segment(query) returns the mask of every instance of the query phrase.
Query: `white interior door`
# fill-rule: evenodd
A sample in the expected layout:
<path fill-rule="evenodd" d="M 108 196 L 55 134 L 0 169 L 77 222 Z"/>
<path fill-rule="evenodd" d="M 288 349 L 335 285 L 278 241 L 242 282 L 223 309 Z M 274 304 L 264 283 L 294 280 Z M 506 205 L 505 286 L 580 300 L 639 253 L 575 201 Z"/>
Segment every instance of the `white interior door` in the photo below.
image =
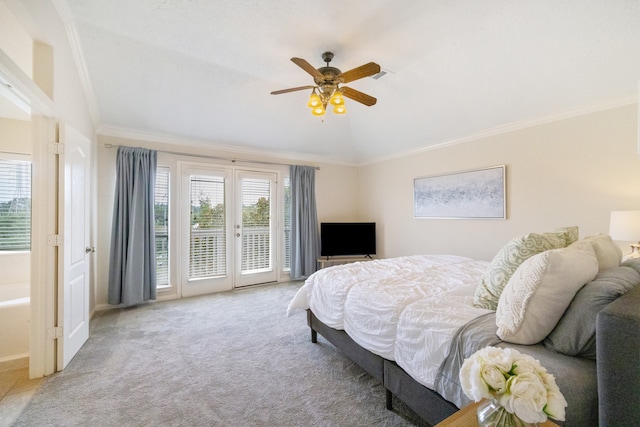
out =
<path fill-rule="evenodd" d="M 180 249 L 181 257 L 181 296 L 191 296 L 233 289 L 233 263 L 231 213 L 233 194 L 231 187 L 232 175 L 229 170 L 198 165 L 184 164 L 181 168 L 182 189 L 180 205 L 182 210 L 181 219 L 182 236 Z"/>
<path fill-rule="evenodd" d="M 276 240 L 276 201 L 277 177 L 275 173 L 270 173 L 247 171 L 236 171 L 235 176 L 236 199 L 235 208 L 234 242 L 236 247 L 236 269 L 235 286 L 239 287 L 262 283 L 275 282 L 277 278 L 277 272 L 275 266 Z"/>
<path fill-rule="evenodd" d="M 90 197 L 90 141 L 72 128 L 65 124 L 60 126 L 60 140 L 65 150 L 59 157 L 59 184 L 60 197 L 59 234 L 62 238 L 62 248 L 59 252 L 59 270 L 60 274 L 58 296 L 58 325 L 62 325 L 62 337 L 58 338 L 57 361 L 57 370 L 63 370 L 89 337 L 89 294 L 90 287 L 89 267 L 91 250 L 89 249 Z"/>

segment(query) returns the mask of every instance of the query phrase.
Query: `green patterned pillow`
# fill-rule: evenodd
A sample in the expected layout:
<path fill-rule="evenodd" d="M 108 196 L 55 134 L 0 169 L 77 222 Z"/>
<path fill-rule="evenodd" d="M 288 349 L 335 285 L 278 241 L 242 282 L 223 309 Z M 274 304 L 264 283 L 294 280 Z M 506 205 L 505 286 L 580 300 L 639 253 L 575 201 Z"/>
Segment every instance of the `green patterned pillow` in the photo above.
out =
<path fill-rule="evenodd" d="M 481 284 L 477 287 L 474 299 L 474 306 L 485 309 L 496 310 L 501 293 L 509 280 L 519 266 L 527 259 L 546 250 L 564 248 L 578 239 L 578 227 L 567 227 L 548 233 L 529 233 L 515 238 L 508 242 L 496 255 L 491 262 L 488 268 L 483 274 Z"/>
<path fill-rule="evenodd" d="M 568 227 L 565 227 L 554 230 L 553 233 L 557 233 L 564 234 L 566 242 L 566 246 L 568 246 L 573 243 L 577 241 L 579 237 L 579 230 L 578 226 L 572 226 Z"/>

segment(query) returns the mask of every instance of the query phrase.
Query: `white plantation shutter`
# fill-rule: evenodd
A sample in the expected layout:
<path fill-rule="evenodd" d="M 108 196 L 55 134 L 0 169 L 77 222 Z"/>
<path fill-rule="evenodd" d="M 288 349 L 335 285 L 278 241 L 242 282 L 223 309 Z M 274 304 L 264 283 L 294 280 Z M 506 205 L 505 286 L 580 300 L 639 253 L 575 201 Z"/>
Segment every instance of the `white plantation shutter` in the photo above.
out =
<path fill-rule="evenodd" d="M 0 251 L 30 251 L 31 234 L 31 163 L 27 161 L 5 160 L 0 160 Z"/>
<path fill-rule="evenodd" d="M 242 257 L 241 269 L 243 273 L 264 270 L 272 269 L 270 220 L 271 188 L 270 180 L 262 179 L 243 178 L 242 183 Z"/>
<path fill-rule="evenodd" d="M 290 240 L 291 232 L 291 192 L 290 179 L 288 176 L 284 178 L 284 246 L 283 244 L 284 252 L 283 256 L 284 264 L 284 269 L 289 271 L 291 264 L 290 265 L 291 254 L 291 238 Z"/>
<path fill-rule="evenodd" d="M 225 221 L 225 179 L 220 177 L 192 175 L 190 179 L 190 203 L 191 209 L 190 228 L 189 279 L 202 278 L 227 275 L 227 265 Z"/>
<path fill-rule="evenodd" d="M 165 167 L 158 167 L 156 174 L 155 194 L 154 201 L 155 218 L 156 264 L 156 273 L 157 287 L 160 288 L 169 286 L 169 236 L 168 232 L 169 228 L 169 219 L 168 215 L 169 207 L 169 168 Z"/>

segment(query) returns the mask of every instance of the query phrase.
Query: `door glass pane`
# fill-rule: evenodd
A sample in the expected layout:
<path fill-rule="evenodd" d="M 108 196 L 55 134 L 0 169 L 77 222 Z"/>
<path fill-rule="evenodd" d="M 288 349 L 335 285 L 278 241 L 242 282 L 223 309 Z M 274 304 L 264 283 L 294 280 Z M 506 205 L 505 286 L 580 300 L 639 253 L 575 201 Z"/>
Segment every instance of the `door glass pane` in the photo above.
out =
<path fill-rule="evenodd" d="M 169 238 L 168 234 L 169 226 L 169 217 L 168 213 L 169 203 L 169 168 L 165 167 L 158 167 L 156 174 L 154 205 L 155 223 L 156 259 L 157 288 L 169 287 Z"/>
<path fill-rule="evenodd" d="M 244 273 L 250 273 L 272 269 L 270 215 L 270 180 L 244 178 L 242 182 L 242 252 L 241 270 Z"/>
<path fill-rule="evenodd" d="M 227 263 L 225 221 L 225 181 L 222 177 L 190 175 L 190 228 L 189 279 L 194 279 L 218 276 L 223 276 L 227 274 Z"/>

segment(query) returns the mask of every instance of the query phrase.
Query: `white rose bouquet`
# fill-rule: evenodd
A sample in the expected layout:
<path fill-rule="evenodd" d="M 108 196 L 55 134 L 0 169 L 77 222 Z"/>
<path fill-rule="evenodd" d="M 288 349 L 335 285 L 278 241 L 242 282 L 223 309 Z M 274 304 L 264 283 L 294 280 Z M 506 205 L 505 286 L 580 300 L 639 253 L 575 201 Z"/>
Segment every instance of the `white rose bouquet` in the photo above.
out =
<path fill-rule="evenodd" d="M 483 399 L 495 400 L 509 413 L 514 414 L 523 421 L 530 423 L 544 422 L 549 417 L 564 422 L 567 402 L 556 384 L 554 376 L 546 371 L 535 358 L 508 348 L 487 347 L 478 351 L 464 361 L 460 371 L 460 379 L 463 390 L 467 396 L 477 402 Z"/>

